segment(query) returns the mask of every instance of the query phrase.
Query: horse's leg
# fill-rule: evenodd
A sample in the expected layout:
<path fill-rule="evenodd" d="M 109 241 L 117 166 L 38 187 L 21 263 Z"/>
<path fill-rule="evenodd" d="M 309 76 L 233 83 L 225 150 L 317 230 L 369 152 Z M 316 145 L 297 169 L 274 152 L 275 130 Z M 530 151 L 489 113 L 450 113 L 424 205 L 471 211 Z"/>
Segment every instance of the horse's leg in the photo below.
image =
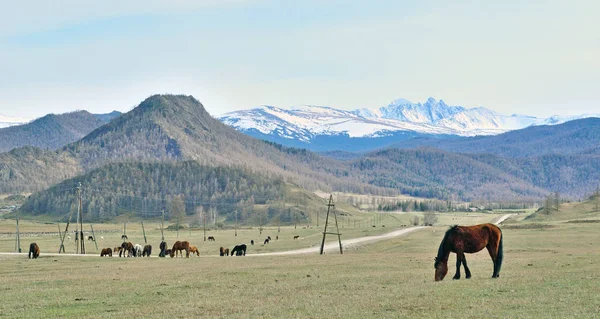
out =
<path fill-rule="evenodd" d="M 493 262 L 494 268 L 492 278 L 496 278 L 499 277 L 497 270 L 497 251 L 490 242 L 486 247 L 488 251 Z"/>
<path fill-rule="evenodd" d="M 460 268 L 463 257 L 464 259 L 464 255 L 463 253 L 457 252 L 456 255 L 457 255 L 456 266 L 456 273 L 453 278 L 455 280 L 461 279 L 460 278 Z"/>
<path fill-rule="evenodd" d="M 471 278 L 471 273 L 467 265 L 466 257 L 463 253 L 462 263 L 465 270 L 465 278 L 467 279 Z"/>

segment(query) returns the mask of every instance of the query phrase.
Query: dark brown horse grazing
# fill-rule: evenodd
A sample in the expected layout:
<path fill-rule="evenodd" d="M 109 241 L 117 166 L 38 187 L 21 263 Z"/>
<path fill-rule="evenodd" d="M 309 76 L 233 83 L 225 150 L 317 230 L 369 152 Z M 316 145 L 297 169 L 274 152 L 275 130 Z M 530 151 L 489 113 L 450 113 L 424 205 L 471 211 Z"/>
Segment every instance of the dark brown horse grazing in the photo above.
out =
<path fill-rule="evenodd" d="M 501 230 L 495 225 L 487 223 L 473 226 L 452 226 L 446 233 L 439 247 L 437 256 L 434 263 L 435 273 L 435 281 L 442 281 L 448 271 L 447 264 L 450 252 L 453 252 L 457 254 L 456 273 L 452 279 L 460 279 L 460 270 L 461 262 L 464 267 L 467 280 L 472 275 L 466 263 L 465 253 L 475 253 L 480 251 L 486 247 L 494 263 L 493 278 L 498 278 L 503 259 L 503 238 Z"/>
<path fill-rule="evenodd" d="M 190 246 L 188 241 L 176 241 L 172 248 L 170 255 L 171 258 L 175 257 L 179 251 L 180 255 L 181 253 L 181 257 L 183 257 L 183 252 L 181 251 L 185 250 L 186 252 L 186 258 L 189 258 Z"/>
<path fill-rule="evenodd" d="M 229 256 L 229 250 L 228 248 L 220 247 L 220 256 Z"/>
<path fill-rule="evenodd" d="M 142 257 L 146 257 L 144 256 L 150 257 L 152 250 L 152 246 L 150 245 L 145 245 L 142 252 Z"/>
<path fill-rule="evenodd" d="M 121 244 L 121 248 L 122 248 L 119 252 L 119 257 L 129 257 L 133 255 L 134 246 L 133 245 L 131 242 L 124 242 Z"/>
<path fill-rule="evenodd" d="M 28 258 L 31 259 L 33 256 L 33 260 L 34 259 L 38 258 L 40 254 L 40 250 L 38 245 L 35 243 L 31 243 L 30 245 Z"/>
<path fill-rule="evenodd" d="M 101 257 L 108 256 L 112 257 L 112 249 L 110 248 L 103 248 L 100 255 Z"/>
<path fill-rule="evenodd" d="M 231 250 L 230 255 L 233 256 L 245 256 L 246 251 L 247 247 L 245 244 L 240 244 L 242 245 L 237 245 Z"/>

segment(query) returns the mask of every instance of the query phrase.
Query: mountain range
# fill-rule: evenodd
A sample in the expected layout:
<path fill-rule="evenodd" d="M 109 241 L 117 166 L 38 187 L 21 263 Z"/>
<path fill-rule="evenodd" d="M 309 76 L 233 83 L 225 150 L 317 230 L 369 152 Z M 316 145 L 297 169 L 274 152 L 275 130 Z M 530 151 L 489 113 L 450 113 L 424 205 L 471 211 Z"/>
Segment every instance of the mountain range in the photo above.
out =
<path fill-rule="evenodd" d="M 96 217 L 102 219 L 119 213 L 119 207 L 131 202 L 122 198 L 142 198 L 140 205 L 147 205 L 145 199 L 157 198 L 162 201 L 194 196 L 190 191 L 207 192 L 204 202 L 210 202 L 212 197 L 236 203 L 227 209 L 240 209 L 246 206 L 240 200 L 257 202 L 262 198 L 277 200 L 289 197 L 288 187 L 309 191 L 340 192 L 383 195 L 407 194 L 419 197 L 460 200 L 531 202 L 538 201 L 550 192 L 559 192 L 567 198 L 579 198 L 594 190 L 600 177 L 600 119 L 592 118 L 570 121 L 562 124 L 533 126 L 492 136 L 463 137 L 452 135 L 445 137 L 443 143 L 436 137 L 409 139 L 414 148 L 393 147 L 349 156 L 325 157 L 307 150 L 259 140 L 235 130 L 209 115 L 202 104 L 191 96 L 175 95 L 154 95 L 143 101 L 135 108 L 98 127 L 82 138 L 65 146 L 55 149 L 27 146 L 0 153 L 0 193 L 35 193 L 24 207 L 30 212 L 52 211 L 58 214 L 69 206 L 61 192 L 73 192 L 76 182 L 85 182 L 96 197 L 92 206 Z M 276 204 L 277 210 L 265 200 L 271 214 L 284 212 L 286 205 Z M 195 207 L 189 206 L 185 212 L 193 212 Z"/>
<path fill-rule="evenodd" d="M 263 106 L 258 108 L 231 112 L 218 116 L 221 121 L 251 136 L 293 147 L 301 147 L 316 151 L 365 151 L 389 146 L 396 143 L 416 138 L 426 138 L 443 139 L 454 136 L 471 136 L 494 135 L 531 126 L 560 124 L 570 120 L 595 116 L 589 114 L 578 116 L 555 116 L 544 118 L 515 114 L 507 116 L 482 107 L 468 109 L 461 106 L 450 106 L 443 101 L 430 98 L 423 103 L 414 103 L 404 99 L 395 100 L 387 106 L 375 109 L 358 109 L 351 112 L 323 106 L 302 106 L 289 109 L 284 109 L 272 106 Z"/>

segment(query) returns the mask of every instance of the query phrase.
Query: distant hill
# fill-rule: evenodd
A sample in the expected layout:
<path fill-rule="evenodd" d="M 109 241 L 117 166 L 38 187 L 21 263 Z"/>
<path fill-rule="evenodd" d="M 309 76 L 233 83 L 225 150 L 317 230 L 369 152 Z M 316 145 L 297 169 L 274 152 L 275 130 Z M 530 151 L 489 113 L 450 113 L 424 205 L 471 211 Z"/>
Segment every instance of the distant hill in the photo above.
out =
<path fill-rule="evenodd" d="M 461 137 L 450 138 L 442 140 L 426 138 L 414 139 L 395 144 L 389 147 L 396 148 L 412 148 L 424 146 L 433 147 L 453 152 L 466 153 L 488 153 L 506 157 L 522 158 L 553 154 L 560 154 L 595 153 L 600 147 L 600 118 L 593 117 L 570 121 L 562 124 L 534 126 L 493 136 Z"/>
<path fill-rule="evenodd" d="M 95 129 L 105 124 L 121 114 L 117 111 L 107 114 L 92 114 L 86 111 L 78 111 L 58 115 L 50 114 L 23 125 L 18 125 L 0 129 L 0 152 L 6 152 L 18 147 L 31 146 L 52 150 L 57 149 L 80 139 Z"/>
<path fill-rule="evenodd" d="M 402 193 L 419 197 L 472 200 L 532 201 L 544 196 L 548 192 L 541 187 L 537 187 L 512 172 L 504 171 L 489 163 L 475 159 L 463 154 L 457 154 L 435 149 L 422 148 L 409 150 L 395 149 L 388 149 L 368 154 L 360 158 L 349 161 L 350 167 L 358 171 L 362 180 L 377 186 L 400 189 Z"/>

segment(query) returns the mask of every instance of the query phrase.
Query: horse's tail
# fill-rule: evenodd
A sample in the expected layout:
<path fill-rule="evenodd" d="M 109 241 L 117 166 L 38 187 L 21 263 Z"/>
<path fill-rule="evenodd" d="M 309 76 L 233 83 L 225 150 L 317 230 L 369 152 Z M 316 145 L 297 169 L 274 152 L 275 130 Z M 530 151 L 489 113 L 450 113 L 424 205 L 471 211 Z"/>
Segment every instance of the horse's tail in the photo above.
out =
<path fill-rule="evenodd" d="M 503 260 L 503 235 L 501 230 L 499 230 L 500 232 L 500 239 L 498 247 L 496 263 L 497 267 L 496 266 L 497 274 L 499 274 Z"/>

